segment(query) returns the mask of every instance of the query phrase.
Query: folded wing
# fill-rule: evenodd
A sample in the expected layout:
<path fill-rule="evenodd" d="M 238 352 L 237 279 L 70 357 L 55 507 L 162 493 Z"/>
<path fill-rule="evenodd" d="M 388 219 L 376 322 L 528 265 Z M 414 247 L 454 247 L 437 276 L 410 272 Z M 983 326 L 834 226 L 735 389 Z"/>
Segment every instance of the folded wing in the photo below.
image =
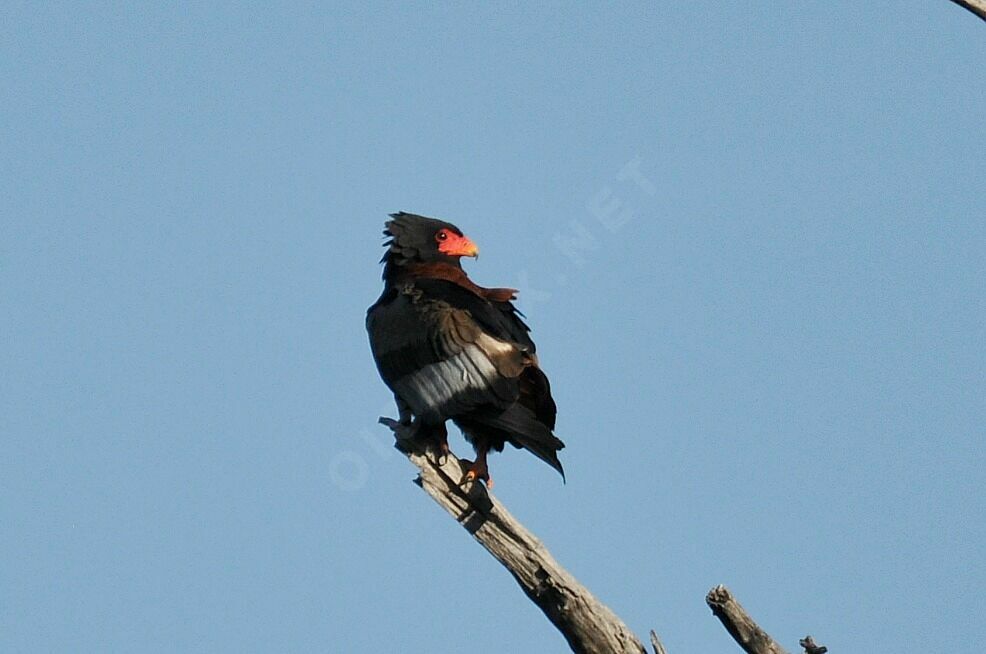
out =
<path fill-rule="evenodd" d="M 555 454 L 564 444 L 550 432 L 554 427 L 556 411 L 546 376 L 538 369 L 533 345 L 522 322 L 509 302 L 491 303 L 452 283 L 441 280 L 422 279 L 394 289 L 368 311 L 367 324 L 373 353 L 381 375 L 390 388 L 409 405 L 416 417 L 434 424 L 452 418 L 468 432 L 501 443 L 507 441 L 531 451 L 561 472 L 561 466 Z"/>

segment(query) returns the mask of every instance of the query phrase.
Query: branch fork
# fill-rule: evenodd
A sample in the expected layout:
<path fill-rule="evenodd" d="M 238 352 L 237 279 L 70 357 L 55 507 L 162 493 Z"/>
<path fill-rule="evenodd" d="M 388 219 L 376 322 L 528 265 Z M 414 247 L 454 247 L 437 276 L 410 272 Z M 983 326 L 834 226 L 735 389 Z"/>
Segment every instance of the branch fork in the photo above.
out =
<path fill-rule="evenodd" d="M 379 421 L 395 432 L 396 446 L 420 471 L 415 482 L 472 535 L 474 539 L 508 570 L 531 601 L 535 603 L 562 634 L 575 654 L 647 654 L 644 645 L 620 619 L 556 561 L 541 541 L 512 516 L 483 483 L 476 481 L 459 482 L 466 476 L 467 464 L 450 453 L 443 455 L 414 438 L 412 427 L 382 416 Z M 707 593 L 706 602 L 736 642 L 749 654 L 789 654 L 754 622 L 725 586 L 719 585 Z M 825 654 L 827 648 L 816 645 L 808 635 L 801 643 L 807 654 Z M 668 654 L 656 633 L 650 631 L 650 642 L 655 654 Z"/>

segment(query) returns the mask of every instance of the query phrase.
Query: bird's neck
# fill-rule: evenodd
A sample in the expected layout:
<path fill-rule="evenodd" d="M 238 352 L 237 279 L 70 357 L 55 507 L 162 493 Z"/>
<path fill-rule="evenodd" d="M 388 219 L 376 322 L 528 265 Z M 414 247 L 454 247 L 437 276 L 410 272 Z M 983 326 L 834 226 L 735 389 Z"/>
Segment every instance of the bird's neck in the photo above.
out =
<path fill-rule="evenodd" d="M 488 301 L 503 302 L 515 299 L 517 289 L 503 288 L 485 288 L 474 283 L 459 266 L 442 262 L 431 262 L 427 263 L 410 263 L 396 267 L 389 276 L 385 273 L 385 279 L 390 283 L 395 285 L 403 283 L 412 282 L 416 279 L 438 279 L 453 283 Z"/>

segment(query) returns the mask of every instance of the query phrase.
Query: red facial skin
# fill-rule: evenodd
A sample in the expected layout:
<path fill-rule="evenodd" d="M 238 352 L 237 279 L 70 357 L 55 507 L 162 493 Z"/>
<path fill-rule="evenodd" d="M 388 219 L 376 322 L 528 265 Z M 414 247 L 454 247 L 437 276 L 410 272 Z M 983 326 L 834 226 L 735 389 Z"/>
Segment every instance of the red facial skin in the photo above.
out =
<path fill-rule="evenodd" d="M 461 236 L 447 229 L 443 229 L 436 233 L 435 238 L 438 243 L 438 251 L 449 256 L 462 256 L 477 257 L 479 252 L 478 248 L 471 240 L 464 236 Z"/>

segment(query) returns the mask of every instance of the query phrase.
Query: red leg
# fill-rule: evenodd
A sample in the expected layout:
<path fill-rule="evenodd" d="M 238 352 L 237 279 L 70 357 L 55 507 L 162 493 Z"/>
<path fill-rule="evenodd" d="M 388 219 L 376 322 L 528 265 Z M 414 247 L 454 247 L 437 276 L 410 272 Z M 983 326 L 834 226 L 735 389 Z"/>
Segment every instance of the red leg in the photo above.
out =
<path fill-rule="evenodd" d="M 484 481 L 489 489 L 493 487 L 493 482 L 489 474 L 487 460 L 488 446 L 477 446 L 477 454 L 476 461 L 470 465 L 459 485 L 478 480 Z"/>

